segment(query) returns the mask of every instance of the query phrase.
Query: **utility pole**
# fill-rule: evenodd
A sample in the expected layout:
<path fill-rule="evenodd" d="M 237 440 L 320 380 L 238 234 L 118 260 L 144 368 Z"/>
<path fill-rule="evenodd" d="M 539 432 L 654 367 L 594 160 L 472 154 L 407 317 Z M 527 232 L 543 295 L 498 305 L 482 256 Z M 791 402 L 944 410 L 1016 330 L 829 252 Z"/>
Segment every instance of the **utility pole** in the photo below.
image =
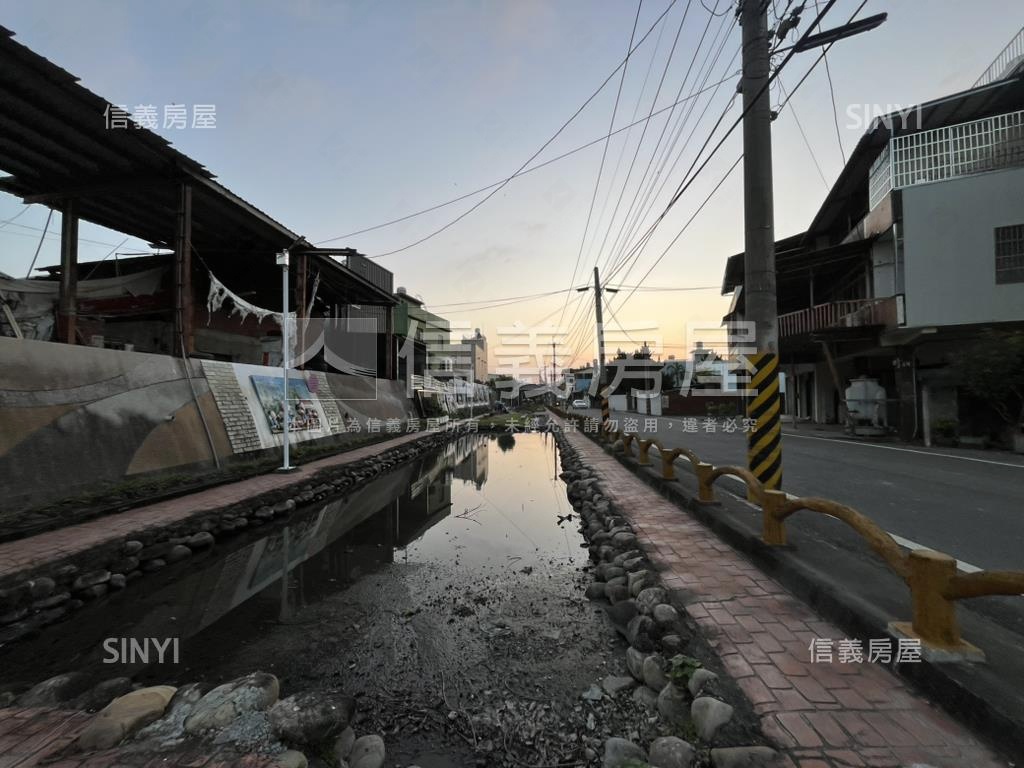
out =
<path fill-rule="evenodd" d="M 289 395 L 288 387 L 289 383 L 289 368 L 290 364 L 288 319 L 289 269 L 290 256 L 289 251 L 285 250 L 279 253 L 276 258 L 277 263 L 282 269 L 282 321 L 281 325 L 282 341 L 282 365 L 283 387 L 282 412 L 283 444 L 282 466 L 278 468 L 277 472 L 292 472 L 297 468 L 290 464 L 290 432 Z"/>
<path fill-rule="evenodd" d="M 748 358 L 752 364 L 746 412 L 751 425 L 748 435 L 748 467 L 767 489 L 780 489 L 782 477 L 782 450 L 778 362 L 777 306 L 774 242 L 771 124 L 772 118 L 769 87 L 770 45 L 766 3 L 761 0 L 742 0 L 740 15 L 743 54 L 741 88 L 745 115 L 743 119 L 744 179 L 744 320 L 753 322 L 756 351 Z"/>
<path fill-rule="evenodd" d="M 552 341 L 552 364 L 551 362 L 552 370 L 552 386 L 557 386 L 556 369 L 556 343 L 554 339 Z"/>

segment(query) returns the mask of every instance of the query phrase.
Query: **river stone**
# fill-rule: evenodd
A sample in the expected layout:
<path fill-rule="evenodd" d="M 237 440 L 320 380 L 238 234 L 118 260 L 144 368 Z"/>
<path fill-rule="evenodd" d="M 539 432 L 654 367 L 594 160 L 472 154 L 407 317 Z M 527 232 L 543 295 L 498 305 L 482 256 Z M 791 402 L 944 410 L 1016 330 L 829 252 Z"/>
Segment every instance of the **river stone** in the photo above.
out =
<path fill-rule="evenodd" d="M 349 726 L 344 729 L 335 741 L 334 748 L 334 755 L 338 761 L 342 761 L 347 760 L 352 750 L 356 738 L 354 730 Z"/>
<path fill-rule="evenodd" d="M 616 550 L 611 545 L 603 545 L 598 548 L 598 559 L 601 561 L 609 561 L 614 555 Z"/>
<path fill-rule="evenodd" d="M 686 691 L 669 682 L 659 693 L 657 703 L 658 711 L 668 724 L 675 727 L 683 726 L 690 721 L 690 709 Z"/>
<path fill-rule="evenodd" d="M 632 696 L 633 701 L 645 708 L 648 711 L 653 712 L 657 711 L 658 693 L 645 685 L 641 685 L 634 689 Z"/>
<path fill-rule="evenodd" d="M 651 655 L 644 659 L 642 669 L 643 680 L 645 684 L 654 690 L 659 691 L 667 685 L 668 681 L 664 670 L 665 666 L 665 659 L 659 655 Z"/>
<path fill-rule="evenodd" d="M 44 599 L 38 600 L 32 603 L 32 608 L 36 610 L 46 610 L 62 604 L 66 602 L 70 599 L 70 592 L 63 591 L 52 595 Z"/>
<path fill-rule="evenodd" d="M 639 570 L 643 568 L 645 562 L 643 557 L 637 556 L 639 557 L 634 557 L 623 562 L 622 566 L 625 570 L 630 572 Z"/>
<path fill-rule="evenodd" d="M 598 580 L 588 585 L 585 594 L 586 598 L 592 600 L 604 598 L 605 594 L 606 585 Z"/>
<path fill-rule="evenodd" d="M 305 755 L 301 752 L 294 750 L 285 750 L 274 757 L 273 764 L 276 768 L 308 768 L 308 761 Z"/>
<path fill-rule="evenodd" d="M 646 569 L 629 573 L 628 578 L 628 585 L 630 593 L 634 597 L 639 595 L 648 585 L 650 578 L 650 574 Z"/>
<path fill-rule="evenodd" d="M 250 712 L 266 710 L 278 700 L 279 684 L 277 678 L 270 673 L 256 672 L 216 687 L 204 696 L 195 706 L 185 721 L 184 726 L 185 731 L 191 734 L 198 734 L 210 730 L 223 728 L 240 715 Z"/>
<path fill-rule="evenodd" d="M 124 573 L 113 573 L 109 583 L 109 588 L 118 590 L 123 589 L 126 585 L 127 579 Z"/>
<path fill-rule="evenodd" d="M 642 682 L 644 678 L 643 673 L 644 660 L 645 660 L 644 654 L 632 647 L 629 647 L 626 652 L 626 664 L 628 669 L 635 679 Z"/>
<path fill-rule="evenodd" d="M 665 627 L 672 627 L 679 619 L 679 615 L 674 607 L 666 603 L 660 603 L 653 608 L 652 615 L 658 625 Z"/>
<path fill-rule="evenodd" d="M 166 561 L 160 558 L 150 559 L 142 563 L 142 571 L 149 572 L 153 572 L 162 569 L 167 565 Z"/>
<path fill-rule="evenodd" d="M 691 718 L 701 739 L 705 741 L 711 741 L 717 731 L 731 719 L 734 711 L 732 706 L 713 698 L 704 696 L 695 699 L 691 706 Z"/>
<path fill-rule="evenodd" d="M 615 625 L 625 629 L 631 619 L 637 615 L 638 611 L 635 601 L 631 599 L 625 599 L 603 609 L 611 622 Z"/>
<path fill-rule="evenodd" d="M 613 604 L 623 601 L 628 601 L 629 597 L 629 592 L 627 587 L 621 584 L 605 584 L 605 597 Z"/>
<path fill-rule="evenodd" d="M 347 726 L 355 710 L 355 699 L 336 692 L 306 692 L 294 695 L 275 703 L 269 711 L 269 720 L 273 733 L 280 739 L 291 743 L 306 744 L 315 744 L 333 737 Z"/>
<path fill-rule="evenodd" d="M 607 580 L 606 584 L 622 586 L 628 588 L 627 576 L 617 576 Z"/>
<path fill-rule="evenodd" d="M 661 646 L 666 655 L 672 656 L 684 651 L 684 644 L 682 638 L 675 633 L 666 635 L 661 638 Z"/>
<path fill-rule="evenodd" d="M 93 599 L 101 597 L 108 592 L 110 585 L 109 583 L 95 584 L 78 591 L 76 594 L 83 599 Z"/>
<path fill-rule="evenodd" d="M 383 739 L 378 735 L 367 735 L 357 738 L 352 746 L 348 761 L 350 768 L 382 768 L 385 758 L 385 745 Z"/>
<path fill-rule="evenodd" d="M 178 688 L 161 718 L 143 729 L 137 734 L 137 739 L 154 740 L 163 744 L 174 744 L 184 736 L 184 721 L 209 689 L 207 685 L 200 683 L 190 683 Z"/>
<path fill-rule="evenodd" d="M 215 542 L 213 534 L 208 531 L 202 531 L 190 537 L 186 542 L 187 546 L 193 549 L 202 549 L 213 546 Z"/>
<path fill-rule="evenodd" d="M 51 707 L 77 696 L 85 687 L 85 676 L 78 672 L 71 672 L 52 677 L 37 684 L 19 697 L 18 704 L 22 708 Z"/>
<path fill-rule="evenodd" d="M 638 683 L 631 677 L 623 676 L 608 676 L 601 682 L 604 689 L 609 695 L 614 696 L 633 687 Z"/>
<path fill-rule="evenodd" d="M 774 750 L 763 746 L 717 748 L 710 750 L 710 756 L 714 768 L 768 768 L 779 765 L 778 756 Z"/>
<path fill-rule="evenodd" d="M 164 541 L 146 547 L 134 554 L 142 561 L 153 559 L 165 559 L 167 555 L 175 545 L 169 541 Z"/>
<path fill-rule="evenodd" d="M 157 686 L 130 692 L 112 701 L 89 723 L 76 740 L 76 744 L 81 751 L 87 752 L 111 748 L 144 726 L 160 718 L 177 689 L 170 686 Z"/>
<path fill-rule="evenodd" d="M 604 747 L 603 768 L 622 768 L 630 761 L 637 761 L 644 762 L 646 757 L 642 749 L 632 742 L 621 738 L 613 737 L 605 740 Z"/>
<path fill-rule="evenodd" d="M 113 573 L 126 573 L 135 570 L 139 567 L 140 563 L 139 558 L 132 556 L 127 556 L 110 564 L 110 571 Z"/>
<path fill-rule="evenodd" d="M 623 532 L 616 533 L 612 538 L 612 544 L 620 549 L 631 548 L 636 544 L 637 538 L 634 533 L 622 531 Z"/>
<path fill-rule="evenodd" d="M 654 644 L 650 634 L 653 627 L 653 621 L 649 616 L 637 615 L 631 620 L 627 626 L 625 635 L 631 646 L 642 652 L 650 652 L 654 650 Z"/>
<path fill-rule="evenodd" d="M 91 711 L 103 708 L 115 698 L 125 695 L 132 690 L 132 681 L 130 677 L 117 677 L 101 682 L 75 699 L 75 708 Z"/>
<path fill-rule="evenodd" d="M 136 540 L 127 540 L 122 547 L 122 551 L 124 555 L 134 555 L 140 552 L 144 547 L 143 542 Z"/>
<path fill-rule="evenodd" d="M 279 515 L 287 514 L 295 510 L 296 504 L 293 499 L 287 499 L 274 505 L 273 510 L 274 514 Z"/>
<path fill-rule="evenodd" d="M 628 560 L 641 556 L 641 552 L 637 549 L 633 549 L 620 553 L 612 560 L 612 564 L 621 567 Z"/>
<path fill-rule="evenodd" d="M 717 675 L 709 670 L 701 668 L 694 671 L 691 675 L 687 683 L 688 689 L 693 697 L 697 698 L 704 687 L 710 682 L 717 679 Z"/>
<path fill-rule="evenodd" d="M 192 552 L 189 547 L 183 544 L 177 544 L 172 547 L 165 559 L 168 564 L 179 562 L 186 559 L 191 556 Z"/>
<path fill-rule="evenodd" d="M 83 591 L 91 587 L 107 583 L 111 575 L 110 571 L 104 570 L 96 570 L 77 577 L 72 584 L 72 591 L 76 592 Z"/>
<path fill-rule="evenodd" d="M 637 603 L 642 613 L 646 614 L 650 614 L 659 603 L 664 603 L 666 597 L 666 593 L 664 589 L 659 587 L 647 587 L 640 592 L 637 596 Z"/>
<path fill-rule="evenodd" d="M 609 582 L 617 578 L 626 576 L 626 572 L 623 568 L 605 563 L 598 567 L 598 569 L 604 581 Z"/>
<path fill-rule="evenodd" d="M 43 576 L 29 582 L 29 594 L 32 600 L 40 600 L 48 597 L 53 593 L 56 588 L 56 580 Z"/>
<path fill-rule="evenodd" d="M 658 768 L 689 768 L 693 760 L 694 754 L 694 749 L 692 745 L 682 739 L 671 736 L 656 738 L 650 745 L 650 763 Z"/>

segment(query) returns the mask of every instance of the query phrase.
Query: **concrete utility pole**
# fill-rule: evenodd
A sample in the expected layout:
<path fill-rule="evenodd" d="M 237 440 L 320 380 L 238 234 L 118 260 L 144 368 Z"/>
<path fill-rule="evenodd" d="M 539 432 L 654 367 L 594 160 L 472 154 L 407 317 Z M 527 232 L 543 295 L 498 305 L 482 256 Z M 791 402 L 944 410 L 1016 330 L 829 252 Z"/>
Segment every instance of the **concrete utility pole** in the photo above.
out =
<path fill-rule="evenodd" d="M 768 84 L 770 63 L 767 4 L 758 0 L 742 0 L 740 12 L 743 57 L 741 86 L 745 115 L 743 121 L 744 175 L 744 319 L 755 323 L 756 352 L 749 358 L 753 368 L 749 388 L 754 393 L 748 398 L 746 413 L 754 427 L 748 433 L 748 468 L 769 489 L 780 489 L 782 476 L 781 428 L 778 365 L 777 309 L 774 240 L 771 128 L 772 116 Z"/>
<path fill-rule="evenodd" d="M 598 366 L 595 375 L 597 376 L 598 388 L 601 398 L 601 435 L 605 435 L 605 427 L 609 419 L 610 413 L 607 391 L 604 387 L 604 378 L 603 374 L 605 361 L 605 355 L 602 302 L 602 290 L 600 282 L 598 266 L 594 266 L 594 273 L 595 311 L 597 328 L 598 354 Z"/>
<path fill-rule="evenodd" d="M 557 386 L 556 371 L 556 343 L 553 339 L 552 342 L 552 386 Z"/>

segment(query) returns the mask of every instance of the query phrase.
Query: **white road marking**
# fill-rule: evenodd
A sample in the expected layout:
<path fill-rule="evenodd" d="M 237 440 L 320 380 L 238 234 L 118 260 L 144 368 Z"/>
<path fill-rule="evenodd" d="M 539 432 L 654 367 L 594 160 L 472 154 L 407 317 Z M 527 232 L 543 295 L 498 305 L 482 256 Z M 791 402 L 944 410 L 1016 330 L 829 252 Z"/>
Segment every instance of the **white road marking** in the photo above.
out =
<path fill-rule="evenodd" d="M 900 536 L 891 532 L 887 532 L 899 545 L 911 550 L 926 550 L 930 548 Z M 960 560 L 956 560 L 958 569 L 967 573 L 973 573 L 981 571 L 982 569 L 969 563 Z"/>
<path fill-rule="evenodd" d="M 891 538 L 898 544 L 903 547 L 911 550 L 928 550 L 933 549 L 896 534 L 892 532 L 886 531 Z M 979 567 L 961 560 L 956 560 L 957 568 L 966 573 L 974 573 L 983 570 Z M 730 475 L 723 475 L 724 478 L 742 485 L 745 491 L 746 485 L 745 481 L 738 477 Z M 753 503 L 746 501 L 745 492 L 743 496 L 735 496 L 738 500 L 743 501 L 756 510 L 760 511 L 760 507 Z M 787 493 L 786 495 L 788 499 L 793 499 L 797 498 L 795 495 Z M 825 515 L 834 519 L 838 519 L 831 515 Z"/>
<path fill-rule="evenodd" d="M 800 435 L 788 431 L 783 433 L 785 437 L 791 437 L 841 443 L 864 447 L 870 447 L 887 450 L 914 453 L 928 456 L 948 458 L 1009 467 L 1024 469 L 1024 464 L 997 461 L 972 457 L 954 455 L 914 449 L 860 442 L 854 440 L 850 440 Z"/>

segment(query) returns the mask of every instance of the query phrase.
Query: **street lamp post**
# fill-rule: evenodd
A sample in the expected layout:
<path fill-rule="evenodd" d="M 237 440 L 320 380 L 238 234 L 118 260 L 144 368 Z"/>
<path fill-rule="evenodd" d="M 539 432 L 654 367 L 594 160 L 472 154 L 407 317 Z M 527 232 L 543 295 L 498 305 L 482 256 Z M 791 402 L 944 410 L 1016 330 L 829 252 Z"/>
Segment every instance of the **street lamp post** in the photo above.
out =
<path fill-rule="evenodd" d="M 282 398 L 283 453 L 282 466 L 277 470 L 281 472 L 292 472 L 297 468 L 290 465 L 290 418 L 288 400 L 288 371 L 290 362 L 289 357 L 288 322 L 289 258 L 289 252 L 285 250 L 277 254 L 276 262 L 282 269 L 282 294 L 283 298 L 281 327 L 282 345 L 283 400 Z"/>

